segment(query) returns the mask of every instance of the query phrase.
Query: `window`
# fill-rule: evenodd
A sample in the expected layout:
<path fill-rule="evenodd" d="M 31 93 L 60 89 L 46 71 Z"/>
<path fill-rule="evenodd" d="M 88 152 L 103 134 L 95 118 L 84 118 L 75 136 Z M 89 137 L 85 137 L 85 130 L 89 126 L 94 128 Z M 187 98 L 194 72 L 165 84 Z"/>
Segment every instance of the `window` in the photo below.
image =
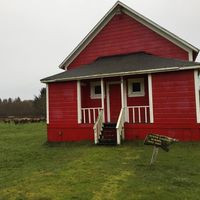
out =
<path fill-rule="evenodd" d="M 100 99 L 101 97 L 101 83 L 99 82 L 92 82 L 91 84 L 90 91 L 90 95 L 91 99 Z"/>
<path fill-rule="evenodd" d="M 94 85 L 94 91 L 95 95 L 100 95 L 101 93 L 101 86 L 100 85 L 96 85 L 95 87 Z"/>
<path fill-rule="evenodd" d="M 128 96 L 131 97 L 138 97 L 145 96 L 144 85 L 144 79 L 142 78 L 139 78 L 135 79 L 129 79 L 128 82 Z"/>

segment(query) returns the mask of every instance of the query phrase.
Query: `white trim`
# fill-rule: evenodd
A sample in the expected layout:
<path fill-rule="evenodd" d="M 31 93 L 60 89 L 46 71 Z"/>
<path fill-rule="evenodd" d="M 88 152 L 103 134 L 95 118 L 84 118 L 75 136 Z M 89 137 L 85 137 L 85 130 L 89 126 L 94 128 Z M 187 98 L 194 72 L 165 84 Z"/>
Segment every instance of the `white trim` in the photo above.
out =
<path fill-rule="evenodd" d="M 128 122 L 129 120 L 129 116 L 127 106 L 127 86 L 126 82 L 127 82 L 125 78 L 124 83 L 124 100 L 125 114 L 125 122 Z"/>
<path fill-rule="evenodd" d="M 106 95 L 107 109 L 107 121 L 110 122 L 110 103 L 109 90 L 109 85 L 107 82 L 106 87 Z"/>
<path fill-rule="evenodd" d="M 81 84 L 79 79 L 77 82 L 77 116 L 78 124 L 82 123 L 82 119 L 81 106 Z"/>
<path fill-rule="evenodd" d="M 105 108 L 104 103 L 105 103 L 104 100 L 104 95 L 105 97 L 104 92 L 105 94 L 104 89 L 104 82 L 102 77 L 101 82 L 101 101 L 103 113 L 103 122 L 105 122 L 105 111 L 104 106 Z"/>
<path fill-rule="evenodd" d="M 153 99 L 152 84 L 152 75 L 150 74 L 148 74 L 148 85 L 149 99 L 149 104 L 150 118 L 150 123 L 154 123 L 154 119 L 153 108 Z"/>
<path fill-rule="evenodd" d="M 99 81 L 94 81 L 96 82 L 91 82 L 90 85 L 90 98 L 93 99 L 101 99 L 101 96 L 103 95 L 99 94 L 95 94 L 95 87 L 97 86 L 101 86 L 101 82 Z"/>
<path fill-rule="evenodd" d="M 115 77 L 123 75 L 123 76 L 128 75 L 144 74 L 153 73 L 166 72 L 179 71 L 191 69 L 199 69 L 200 67 L 200 65 L 196 65 L 198 66 L 181 67 L 169 67 L 156 69 L 142 70 L 135 71 L 121 72 L 111 73 L 99 74 L 83 76 L 78 77 L 64 78 L 57 79 L 46 81 L 40 81 L 43 83 L 48 83 L 55 82 L 66 81 L 88 79 L 93 79 L 109 77 Z"/>
<path fill-rule="evenodd" d="M 133 79 L 128 79 L 128 97 L 141 97 L 145 96 L 144 80 L 144 78 L 131 78 Z M 132 89 L 132 84 L 134 83 L 140 83 L 140 87 L 141 91 L 137 92 L 133 92 Z"/>
<path fill-rule="evenodd" d="M 194 70 L 194 79 L 195 91 L 195 95 L 196 109 L 196 119 L 197 123 L 200 123 L 200 104 L 199 99 L 200 101 L 199 96 L 199 83 L 198 74 L 198 70 Z"/>
<path fill-rule="evenodd" d="M 193 52 L 191 51 L 189 51 L 188 54 L 189 61 L 194 61 L 193 56 Z"/>
<path fill-rule="evenodd" d="M 120 81 L 121 91 L 121 108 L 124 108 L 125 104 L 124 95 L 124 81 L 122 76 L 121 78 L 121 83 Z"/>
<path fill-rule="evenodd" d="M 180 71 L 185 70 L 196 69 L 200 69 L 200 66 L 198 65 L 196 66 L 190 66 L 182 67 L 179 69 Z"/>
<path fill-rule="evenodd" d="M 106 87 L 106 95 L 107 109 L 107 121 L 110 122 L 110 91 L 109 86 L 113 84 L 120 84 L 120 81 L 109 81 L 111 82 L 107 82 Z"/>
<path fill-rule="evenodd" d="M 49 124 L 49 87 L 47 83 L 46 86 L 46 123 Z"/>
<path fill-rule="evenodd" d="M 80 53 L 94 38 L 105 26 L 112 18 L 118 11 L 121 6 L 121 12 L 123 12 L 138 21 L 152 30 L 158 34 L 172 42 L 183 49 L 189 52 L 190 51 L 194 51 L 198 53 L 199 49 L 190 44 L 162 27 L 132 9 L 119 1 L 117 1 L 114 5 L 104 16 L 95 26 L 86 36 L 79 44 L 64 60 L 59 66 L 61 68 L 67 70 L 67 67 Z"/>

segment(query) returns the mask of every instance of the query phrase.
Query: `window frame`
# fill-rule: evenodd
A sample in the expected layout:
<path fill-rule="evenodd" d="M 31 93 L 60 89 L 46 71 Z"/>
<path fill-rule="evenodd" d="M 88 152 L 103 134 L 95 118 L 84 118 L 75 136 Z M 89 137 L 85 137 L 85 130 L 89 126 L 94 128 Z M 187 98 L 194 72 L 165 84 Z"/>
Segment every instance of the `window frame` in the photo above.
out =
<path fill-rule="evenodd" d="M 141 97 L 145 96 L 145 91 L 144 82 L 144 78 L 135 78 L 131 79 L 128 79 L 128 97 Z M 140 83 L 140 89 L 142 89 L 138 92 L 133 92 L 132 88 L 132 84 L 134 83 Z"/>
<path fill-rule="evenodd" d="M 97 82 L 91 82 L 90 85 L 90 98 L 93 99 L 101 99 L 102 92 L 101 90 L 101 94 L 95 94 L 95 88 L 96 86 L 100 86 L 101 88 L 101 82 L 99 81 L 95 81 Z"/>

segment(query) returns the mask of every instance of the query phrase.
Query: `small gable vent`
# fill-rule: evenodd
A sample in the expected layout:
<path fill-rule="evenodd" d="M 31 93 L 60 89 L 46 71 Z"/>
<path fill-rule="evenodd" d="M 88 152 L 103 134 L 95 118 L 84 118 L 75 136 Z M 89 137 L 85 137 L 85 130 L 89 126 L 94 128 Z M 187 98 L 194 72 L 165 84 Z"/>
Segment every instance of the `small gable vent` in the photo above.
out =
<path fill-rule="evenodd" d="M 116 11 L 115 15 L 121 15 L 122 13 L 121 7 L 118 7 Z"/>

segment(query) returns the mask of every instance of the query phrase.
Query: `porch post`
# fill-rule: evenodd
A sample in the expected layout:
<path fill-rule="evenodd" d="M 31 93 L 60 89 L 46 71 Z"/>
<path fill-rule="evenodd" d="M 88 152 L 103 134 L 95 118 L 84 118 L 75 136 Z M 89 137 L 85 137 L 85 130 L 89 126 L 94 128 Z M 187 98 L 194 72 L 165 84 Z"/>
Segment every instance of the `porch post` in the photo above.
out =
<path fill-rule="evenodd" d="M 154 123 L 153 107 L 153 102 L 152 87 L 152 75 L 150 74 L 148 74 L 148 85 L 149 99 L 149 103 L 150 117 L 150 123 Z"/>
<path fill-rule="evenodd" d="M 124 108 L 125 106 L 124 101 L 125 103 L 124 98 L 124 81 L 122 76 L 121 79 L 121 107 Z"/>
<path fill-rule="evenodd" d="M 195 95 L 196 109 L 196 122 L 199 123 L 200 123 L 200 109 L 199 94 L 199 81 L 198 74 L 198 70 L 194 70 L 194 79 L 195 91 Z"/>
<path fill-rule="evenodd" d="M 77 117 L 78 123 L 79 125 L 82 121 L 81 105 L 81 83 L 79 79 L 77 82 Z"/>
<path fill-rule="evenodd" d="M 47 83 L 46 86 L 46 123 L 49 124 L 49 88 Z"/>
<path fill-rule="evenodd" d="M 124 123 L 126 119 L 126 115 L 125 101 L 125 94 L 124 90 L 125 92 L 124 87 L 124 80 L 122 76 L 121 79 L 121 108 L 124 109 L 125 109 L 124 111 L 123 109 L 124 113 L 122 116 L 123 119 L 120 120 L 123 120 L 122 131 L 122 138 L 124 141 L 125 136 L 124 135 L 124 126 L 123 128 L 124 124 Z M 120 140 L 119 138 L 118 144 L 120 144 Z"/>
<path fill-rule="evenodd" d="M 105 122 L 105 111 L 104 106 L 105 108 L 104 103 L 104 95 L 105 97 L 104 92 L 105 94 L 104 89 L 104 82 L 102 77 L 101 79 L 101 103 L 103 111 L 103 122 Z"/>
<path fill-rule="evenodd" d="M 124 100 L 125 114 L 125 122 L 129 122 L 129 118 L 127 106 L 127 87 L 126 80 L 124 80 Z"/>

